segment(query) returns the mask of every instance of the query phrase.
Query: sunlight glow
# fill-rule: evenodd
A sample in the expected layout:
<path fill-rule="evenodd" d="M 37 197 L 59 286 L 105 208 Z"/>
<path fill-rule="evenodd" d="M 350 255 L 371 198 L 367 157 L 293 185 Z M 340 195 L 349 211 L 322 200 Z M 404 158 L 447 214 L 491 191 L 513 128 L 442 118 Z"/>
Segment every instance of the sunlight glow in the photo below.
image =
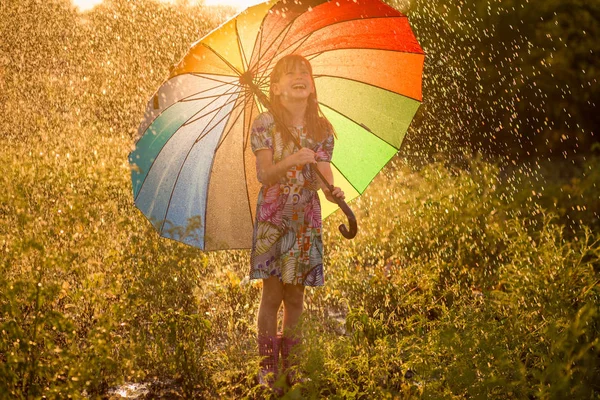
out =
<path fill-rule="evenodd" d="M 72 0 L 73 4 L 81 11 L 86 11 L 91 9 L 102 2 L 104 0 Z"/>
<path fill-rule="evenodd" d="M 210 6 L 219 6 L 217 5 L 235 7 L 236 9 L 241 10 L 251 6 L 257 4 L 264 2 L 266 0 L 205 0 L 205 5 Z"/>
<path fill-rule="evenodd" d="M 253 5 L 261 3 L 266 0 L 205 0 L 204 3 L 207 6 L 230 6 L 235 8 L 241 10 Z M 89 10 L 101 3 L 104 0 L 72 0 L 73 4 L 82 12 Z M 202 0 L 188 0 L 190 5 L 194 5 L 198 3 L 202 3 Z M 173 2 L 176 0 L 160 0 L 166 2 Z"/>

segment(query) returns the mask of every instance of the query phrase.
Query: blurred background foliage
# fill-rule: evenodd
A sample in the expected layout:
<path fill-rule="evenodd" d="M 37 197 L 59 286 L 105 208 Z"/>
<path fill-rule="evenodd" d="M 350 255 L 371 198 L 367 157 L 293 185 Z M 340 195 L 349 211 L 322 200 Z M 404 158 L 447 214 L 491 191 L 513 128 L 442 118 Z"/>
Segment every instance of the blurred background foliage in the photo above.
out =
<path fill-rule="evenodd" d="M 571 159 L 597 150 L 600 121 L 596 111 L 600 101 L 599 88 L 600 72 L 599 67 L 600 43 L 594 39 L 600 32 L 600 3 L 580 0 L 552 1 L 533 0 L 515 1 L 511 0 L 411 1 L 395 0 L 390 3 L 408 12 L 411 23 L 427 55 L 424 86 L 424 108 L 419 114 L 421 118 L 414 124 L 415 134 L 408 136 L 406 146 L 409 154 L 430 159 L 431 155 L 440 152 L 446 157 L 457 158 L 457 147 L 468 154 L 479 153 L 505 158 L 506 163 L 527 159 Z"/>
<path fill-rule="evenodd" d="M 336 228 L 343 218 L 336 214 L 326 221 L 327 286 L 307 292 L 302 366 L 311 380 L 286 392 L 287 398 L 598 398 L 600 368 L 599 261 L 600 163 L 597 135 L 599 6 L 589 1 L 397 1 L 391 4 L 408 13 L 414 29 L 427 54 L 424 84 L 424 103 L 399 154 L 353 206 L 361 224 L 357 239 L 343 242 Z M 184 2 L 107 0 L 92 10 L 81 14 L 66 0 L 11 0 L 0 3 L 0 188 L 0 398 L 118 398 L 114 388 L 125 382 L 146 382 L 150 397 L 258 398 L 262 395 L 253 378 L 257 365 L 254 337 L 260 285 L 247 282 L 248 252 L 206 253 L 159 237 L 132 204 L 128 160 L 145 103 L 190 45 L 235 12 L 231 9 L 197 6 Z"/>

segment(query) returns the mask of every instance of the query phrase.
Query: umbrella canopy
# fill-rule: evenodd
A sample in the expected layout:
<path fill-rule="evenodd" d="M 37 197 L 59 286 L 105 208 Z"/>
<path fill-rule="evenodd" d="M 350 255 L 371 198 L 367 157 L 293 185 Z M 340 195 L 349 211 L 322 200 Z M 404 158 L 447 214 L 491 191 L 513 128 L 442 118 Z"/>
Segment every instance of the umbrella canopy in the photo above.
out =
<path fill-rule="evenodd" d="M 260 184 L 256 178 L 255 158 L 252 153 L 249 138 L 252 121 L 263 109 L 254 93 L 240 81 L 240 76 L 250 73 L 256 86 L 268 94 L 269 75 L 276 62 L 283 56 L 294 53 L 304 55 L 312 65 L 321 110 L 333 125 L 337 135 L 332 165 L 336 186 L 342 187 L 349 201 L 361 194 L 376 175 L 398 150 L 410 123 L 422 100 L 421 83 L 424 55 L 410 27 L 406 16 L 378 0 L 305 0 L 300 3 L 271 1 L 248 8 L 194 44 L 149 102 L 139 130 L 140 137 L 129 157 L 135 203 L 162 235 L 206 250 L 250 248 L 256 205 Z M 335 211 L 336 205 L 322 200 L 324 217 Z"/>

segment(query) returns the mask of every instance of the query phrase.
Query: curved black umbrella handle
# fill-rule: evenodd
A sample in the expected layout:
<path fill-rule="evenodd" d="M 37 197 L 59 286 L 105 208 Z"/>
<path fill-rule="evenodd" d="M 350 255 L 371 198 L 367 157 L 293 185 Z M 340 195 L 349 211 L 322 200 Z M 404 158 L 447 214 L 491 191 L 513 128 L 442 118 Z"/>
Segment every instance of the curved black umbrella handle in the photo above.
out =
<path fill-rule="evenodd" d="M 353 212 L 345 201 L 341 198 L 335 197 L 335 201 L 347 217 L 350 228 L 349 229 L 343 224 L 339 225 L 339 230 L 343 236 L 347 239 L 352 239 L 356 236 L 357 232 L 357 223 L 356 218 Z M 331 193 L 335 189 L 325 178 L 314 164 L 311 164 L 311 168 L 317 175 L 325 185 Z"/>
<path fill-rule="evenodd" d="M 350 208 L 344 200 L 336 198 L 336 202 L 342 210 L 347 217 L 350 228 L 349 231 L 345 224 L 339 225 L 339 229 L 341 233 L 345 238 L 350 239 L 354 238 L 357 233 L 357 223 L 356 218 L 354 214 Z"/>

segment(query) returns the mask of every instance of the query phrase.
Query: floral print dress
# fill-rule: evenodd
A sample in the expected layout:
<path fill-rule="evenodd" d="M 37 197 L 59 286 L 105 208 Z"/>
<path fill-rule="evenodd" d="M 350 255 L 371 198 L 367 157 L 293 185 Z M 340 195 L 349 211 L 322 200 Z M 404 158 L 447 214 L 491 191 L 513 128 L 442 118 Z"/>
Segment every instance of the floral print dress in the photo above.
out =
<path fill-rule="evenodd" d="M 299 284 L 307 286 L 320 286 L 324 285 L 323 268 L 323 253 L 321 207 L 317 191 L 319 187 L 317 177 L 308 164 L 301 168 L 296 166 L 288 170 L 278 183 L 269 186 L 263 185 L 259 192 L 251 255 L 251 264 L 250 279 L 265 279 L 275 275 L 285 284 Z M 276 130 L 274 119 L 270 113 L 263 113 L 254 121 L 251 132 L 251 144 L 253 152 L 267 148 L 273 152 L 273 164 L 300 150 L 290 141 L 284 144 L 281 133 Z M 310 138 L 304 128 L 291 128 L 292 134 L 297 135 L 302 146 L 314 150 L 317 155 L 317 161 L 331 161 L 334 143 L 332 133 L 323 142 L 316 142 Z"/>

